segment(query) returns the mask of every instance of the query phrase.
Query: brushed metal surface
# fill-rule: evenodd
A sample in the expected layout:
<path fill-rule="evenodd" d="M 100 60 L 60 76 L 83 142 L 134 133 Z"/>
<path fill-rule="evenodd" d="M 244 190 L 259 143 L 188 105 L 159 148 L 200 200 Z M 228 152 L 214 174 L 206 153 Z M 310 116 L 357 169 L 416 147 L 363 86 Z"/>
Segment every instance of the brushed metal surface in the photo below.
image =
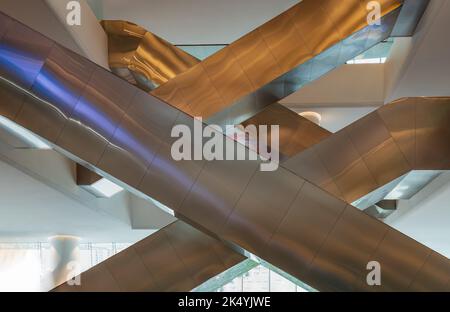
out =
<path fill-rule="evenodd" d="M 121 167 L 117 169 L 116 177 L 131 186 L 137 187 L 141 181 L 148 167 L 161 147 L 169 141 L 171 128 L 179 114 L 179 111 L 167 105 L 155 98 L 149 98 L 148 94 L 139 90 L 134 98 L 121 123 L 116 130 L 97 166 L 104 171 L 108 171 L 117 165 L 117 163 L 122 163 Z"/>
<path fill-rule="evenodd" d="M 137 243 L 134 246 L 137 253 L 141 258 L 146 267 L 153 276 L 157 292 L 158 291 L 187 291 L 193 289 L 196 283 L 194 281 L 185 265 L 176 253 L 164 230 L 160 230 L 160 231 Z"/>
<path fill-rule="evenodd" d="M 378 41 L 382 40 L 388 36 L 393 26 L 401 4 L 399 1 L 383 1 L 383 14 L 382 27 L 368 26 L 366 22 L 367 13 L 359 0 L 349 0 L 343 5 L 338 5 L 339 9 L 329 10 L 337 3 L 333 0 L 320 1 L 304 0 L 235 42 L 174 78 L 171 87 L 161 86 L 165 89 L 181 88 L 185 100 L 189 107 L 189 114 L 209 118 L 217 122 L 221 117 L 239 123 L 257 113 L 261 108 L 275 103 L 303 85 L 292 72 L 312 60 L 312 64 L 308 64 L 300 71 L 311 71 L 308 78 L 315 79 L 349 59 L 357 55 Z M 247 106 L 243 117 L 233 113 L 221 114 L 223 109 L 239 110 L 233 107 L 237 104 Z M 249 105 L 241 99 L 252 93 L 256 93 L 258 106 Z M 170 92 L 156 90 L 152 93 L 158 96 L 161 91 L 164 96 Z M 204 69 L 209 74 L 210 81 L 204 77 Z M 198 90 L 192 90 L 195 81 Z M 211 80 L 215 88 L 211 90 Z M 345 46 L 341 41 L 347 39 Z"/>
<path fill-rule="evenodd" d="M 51 291 L 58 292 L 118 292 L 122 290 L 120 288 L 114 279 L 114 278 L 104 263 L 102 263 L 90 269 L 88 274 L 82 274 L 80 277 L 81 284 L 77 285 L 71 286 L 66 283 L 60 285 Z"/>
<path fill-rule="evenodd" d="M 9 27 L 13 24 L 13 20 L 6 15 L 1 12 L 0 13 L 0 39 L 2 38 L 7 31 Z"/>
<path fill-rule="evenodd" d="M 309 182 L 305 182 L 304 185 L 276 230 L 268 245 L 266 252 L 265 250 L 266 259 L 272 264 L 281 268 L 285 271 L 303 280 L 306 278 L 306 274 L 313 259 L 346 206 L 346 203 L 333 197 Z M 311 285 L 320 283 L 320 279 L 310 284 Z"/>
<path fill-rule="evenodd" d="M 180 209 L 180 213 L 193 220 L 201 224 L 210 231 L 217 233 L 221 233 L 228 217 L 245 189 L 251 178 L 259 168 L 259 162 L 253 161 L 241 161 L 237 160 L 231 161 L 214 160 L 206 163 L 206 164 Z M 228 137 L 226 141 L 231 141 Z"/>
<path fill-rule="evenodd" d="M 258 127 L 261 125 L 279 125 L 279 150 L 283 156 L 290 157 L 318 143 L 330 135 L 330 132 L 279 104 L 274 104 L 269 106 L 259 113 L 244 122 L 242 126 L 254 125 Z M 267 135 L 270 137 L 270 130 Z"/>
<path fill-rule="evenodd" d="M 150 291 L 158 288 L 157 287 L 153 280 L 153 278 L 149 271 L 144 264 L 132 245 L 124 251 L 121 252 L 109 259 L 105 261 L 105 265 L 122 291 L 132 292 L 135 291 Z"/>
<path fill-rule="evenodd" d="M 425 263 L 415 277 L 408 290 L 411 291 L 441 291 L 445 289 L 445 285 L 450 281 L 450 269 L 448 265 L 449 259 L 433 251 L 427 259 Z"/>
<path fill-rule="evenodd" d="M 228 219 L 224 232 L 222 236 L 225 240 L 234 242 L 241 247 L 256 254 L 262 254 L 268 242 L 284 217 L 297 194 L 304 182 L 304 180 L 291 173 L 284 169 L 279 169 L 271 172 L 257 171 L 252 178 Z"/>
<path fill-rule="evenodd" d="M 172 45 L 163 39 L 135 24 L 124 21 L 103 20 L 101 23 L 108 37 L 108 46 L 109 64 L 113 72 L 131 83 L 135 84 L 145 91 L 149 91 L 163 84 L 194 65 L 199 62 L 196 58 L 190 55 L 179 48 Z"/>
<path fill-rule="evenodd" d="M 365 213 L 350 206 L 347 207 L 315 258 L 308 274 L 308 279 L 318 281 L 320 281 L 321 289 L 332 291 L 353 291 L 357 290 L 356 285 L 360 282 L 365 282 L 367 274 L 366 266 L 369 261 L 370 255 L 372 255 L 383 238 L 387 230 L 386 225 L 373 218 L 368 217 Z"/>
<path fill-rule="evenodd" d="M 289 10 L 282 13 L 278 16 L 259 27 L 259 30 L 270 51 L 274 56 L 279 66 L 284 73 L 290 70 L 294 67 L 306 61 L 311 57 L 311 53 L 302 38 L 296 30 L 293 20 L 292 12 Z"/>
<path fill-rule="evenodd" d="M 267 46 L 267 45 L 258 29 L 256 29 L 238 40 L 230 44 L 229 47 L 233 53 L 236 59 L 243 69 L 252 83 L 253 88 L 259 88 L 274 80 L 271 78 L 280 76 L 282 72 L 275 58 Z"/>
<path fill-rule="evenodd" d="M 216 239 L 212 238 L 181 221 L 176 221 L 132 246 L 113 256 L 96 266 L 81 274 L 81 286 L 69 286 L 65 283 L 57 287 L 52 291 L 189 291 L 214 276 L 246 259 Z"/>
<path fill-rule="evenodd" d="M 180 90 L 186 105 L 188 105 L 188 113 L 192 116 L 209 116 L 213 110 L 221 110 L 225 105 L 222 98 L 206 72 L 202 63 L 200 63 L 179 75 L 173 79 Z"/>
<path fill-rule="evenodd" d="M 390 228 L 385 237 L 370 260 L 378 261 L 383 271 L 382 282 L 379 288 L 384 291 L 407 291 L 414 278 L 424 264 L 431 251 L 430 249 L 420 244 L 403 234 L 391 228 Z"/>
<path fill-rule="evenodd" d="M 94 165 L 98 163 L 106 147 L 129 106 L 133 98 L 137 91 L 135 88 L 130 88 L 128 83 L 100 68 L 97 68 L 92 75 L 90 80 L 83 93 L 76 105 L 70 118 L 66 124 L 56 142 L 57 145 L 66 150 L 77 150 L 82 156 L 81 158 Z"/>
<path fill-rule="evenodd" d="M 226 270 L 226 268 L 212 247 L 212 243 L 213 239 L 201 232 L 192 228 L 191 226 L 183 222 L 176 222 L 164 230 L 171 244 L 190 274 L 196 285 L 200 285 L 203 282 Z"/>
<path fill-rule="evenodd" d="M 33 97 L 28 97 L 16 119 L 17 123 L 32 131 L 40 134 L 40 136 L 52 142 L 56 142 L 65 124 L 72 115 L 75 106 L 79 99 L 80 95 L 86 86 L 92 74 L 97 67 L 82 57 L 74 53 L 69 50 L 58 46 L 54 46 L 44 64 L 40 72 L 37 76 L 32 87 Z"/>
<path fill-rule="evenodd" d="M 371 113 L 345 128 L 348 135 L 353 144 L 363 159 L 369 170 L 379 186 L 383 185 L 408 172 L 413 168 L 411 167 L 391 136 L 383 121 L 378 114 Z"/>
<path fill-rule="evenodd" d="M 405 156 L 411 166 L 416 167 L 416 151 L 415 153 L 416 137 L 415 132 L 416 126 L 415 121 L 416 107 L 415 107 L 417 99 L 411 98 L 405 98 L 393 102 L 387 105 L 382 106 L 377 112 L 383 120 L 395 142 Z"/>
<path fill-rule="evenodd" d="M 15 21 L 7 29 L 0 42 L 0 75 L 4 78 L 12 82 L 25 89 L 29 89 L 43 65 L 54 43 L 50 39 Z"/>
<path fill-rule="evenodd" d="M 152 162 L 140 184 L 138 185 L 137 189 L 146 194 L 152 194 L 153 198 L 165 204 L 172 209 L 177 210 L 190 190 L 206 162 L 201 160 L 185 161 L 186 160 L 176 161 L 171 157 L 170 146 L 164 144 L 159 151 Z"/>
<path fill-rule="evenodd" d="M 450 131 L 449 127 L 450 121 L 450 106 L 447 98 L 421 98 L 420 103 L 416 102 L 416 147 L 416 169 L 449 169 L 450 163 L 449 157 L 450 153 Z"/>
<path fill-rule="evenodd" d="M 234 57 L 233 52 L 229 49 L 222 49 L 209 57 L 202 62 L 204 68 L 214 87 L 218 92 L 222 98 L 224 103 L 231 103 L 239 99 L 252 91 L 252 85 L 241 67 Z"/>
<path fill-rule="evenodd" d="M 27 96 L 26 91 L 18 90 L 16 86 L 6 80 L 2 77 L 0 80 L 0 115 L 11 120 L 15 120 L 16 116 L 20 111 L 25 100 Z"/>

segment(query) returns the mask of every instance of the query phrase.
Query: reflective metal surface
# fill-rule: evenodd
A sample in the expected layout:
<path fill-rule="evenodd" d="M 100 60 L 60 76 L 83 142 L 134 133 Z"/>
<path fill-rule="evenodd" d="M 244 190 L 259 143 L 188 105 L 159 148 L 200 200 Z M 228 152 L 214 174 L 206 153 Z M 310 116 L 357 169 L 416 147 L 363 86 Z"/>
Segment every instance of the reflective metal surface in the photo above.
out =
<path fill-rule="evenodd" d="M 279 150 L 283 157 L 291 157 L 323 140 L 330 135 L 330 132 L 322 128 L 314 123 L 279 104 L 272 104 L 256 115 L 242 123 L 243 126 L 254 125 L 258 127 L 260 125 L 279 125 Z M 270 131 L 267 135 L 270 136 Z"/>
<path fill-rule="evenodd" d="M 307 150 L 296 155 L 285 161 L 284 166 L 299 175 L 306 174 L 310 180 L 318 185 L 323 185 L 325 181 L 332 180 L 348 203 L 358 200 L 376 190 L 380 190 L 383 196 L 362 208 L 366 208 L 380 200 L 393 190 L 402 181 L 399 180 L 388 188 L 382 188 L 413 170 L 449 170 L 449 162 L 450 148 L 448 144 L 450 140 L 450 133 L 448 129 L 450 110 L 448 98 L 408 98 L 386 105 L 325 139 L 314 146 L 311 151 Z M 305 161 L 310 165 L 305 169 Z M 410 186 L 417 189 L 420 185 Z M 321 171 L 322 175 L 313 174 Z"/>
<path fill-rule="evenodd" d="M 153 94 L 174 105 L 192 116 L 201 116 L 211 122 L 222 124 L 238 124 L 253 116 L 263 108 L 274 103 L 295 91 L 305 84 L 315 79 L 388 37 L 396 21 L 402 2 L 398 0 L 388 0 L 380 1 L 382 12 L 381 25 L 368 25 L 366 3 L 359 0 L 349 0 L 342 2 L 335 0 L 304 0 L 258 28 L 200 62 L 181 50 L 137 25 L 123 21 L 103 21 L 102 25 L 108 34 L 109 48 L 109 63 L 114 73 L 145 90 L 153 90 Z M 417 20 L 411 18 L 412 22 L 408 19 L 409 14 L 404 14 L 403 23 L 416 24 Z M 170 97 L 176 92 L 176 99 Z M 420 10 L 416 17 L 422 15 Z"/>
<path fill-rule="evenodd" d="M 245 257 L 238 255 L 233 251 L 217 240 L 212 238 L 181 221 L 176 221 L 143 240 L 115 255 L 96 266 L 81 274 L 81 285 L 70 286 L 65 283 L 57 287 L 52 291 L 189 291 L 207 280 L 244 260 Z M 215 250 L 220 250 L 220 254 Z"/>
<path fill-rule="evenodd" d="M 115 138 L 134 145 L 134 149 L 123 146 L 142 169 L 149 164 L 145 174 L 136 169 L 134 180 L 142 179 L 134 188 L 162 202 L 183 217 L 183 211 L 190 211 L 190 217 L 195 218 L 196 205 L 209 190 L 215 195 L 202 209 L 213 215 L 225 207 L 223 215 L 229 214 L 228 220 L 222 219 L 225 229 L 214 228 L 204 220 L 191 220 L 201 228 L 210 228 L 211 235 L 225 240 L 234 247 L 254 251 L 257 255 L 319 290 L 349 290 L 366 290 L 368 286 L 357 273 L 364 269 L 362 260 L 370 250 L 358 251 L 363 243 L 358 239 L 375 244 L 382 233 L 387 233 L 368 259 L 381 261 L 386 268 L 384 276 L 386 290 L 403 290 L 412 285 L 416 273 L 432 287 L 439 283 L 430 270 L 421 270 L 431 250 L 390 228 L 386 225 L 362 213 L 322 188 L 335 186 L 346 200 L 378 187 L 378 183 L 392 176 L 375 171 L 365 160 L 387 144 L 395 144 L 399 149 L 388 149 L 389 154 L 379 159 L 388 164 L 395 163 L 402 154 L 413 152 L 404 158 L 411 169 L 437 167 L 444 170 L 450 163 L 449 136 L 450 98 L 426 98 L 408 99 L 387 105 L 371 114 L 378 114 L 379 118 L 373 115 L 354 125 L 359 131 L 368 133 L 368 139 L 361 141 L 350 126 L 332 135 L 310 148 L 293 157 L 274 172 L 253 171 L 259 161 L 244 169 L 236 163 L 228 167 L 206 167 L 207 161 L 174 161 L 170 154 L 171 139 L 167 132 L 174 120 L 192 127 L 193 119 L 149 95 L 139 95 L 137 89 L 102 69 L 96 68 L 83 92 L 71 91 L 74 97 L 79 99 L 54 146 L 70 157 L 96 168 Z M 153 236 L 134 247 L 153 279 L 153 283 L 135 282 L 138 287 L 157 287 L 162 290 L 187 290 L 219 268 L 218 259 L 224 264 L 223 256 L 216 254 L 207 260 L 194 257 L 176 243 L 185 239 L 186 235 L 172 235 L 164 230 L 160 241 Z M 86 276 L 91 285 L 81 286 L 91 289 L 103 284 L 105 288 L 115 290 L 132 288 L 131 278 L 138 275 L 143 266 L 138 265 L 127 277 L 115 271 L 118 266 L 112 263 L 110 267 L 101 264 Z M 6 63 L 0 63 L 2 79 L 18 97 L 37 97 L 31 87 L 34 80 L 24 86 L 14 86 L 14 81 L 25 82 L 26 66 L 15 59 L 11 63 L 19 69 L 12 75 L 4 68 Z M 104 161 L 100 172 L 119 178 L 124 176 L 123 164 L 113 161 Z M 131 113 L 138 95 L 143 104 L 156 105 L 155 115 Z M 363 223 L 369 224 L 363 235 L 333 232 L 344 220 L 350 224 L 344 228 L 357 228 Z M 242 184 L 221 193 L 220 177 L 230 181 L 242 180 Z M 156 140 L 138 137 L 130 123 L 141 125 Z M 311 168 L 302 167 L 302 158 L 320 167 L 317 175 Z M 60 89 L 49 84 L 47 92 L 58 94 Z M 56 85 L 66 84 L 64 75 L 55 80 Z M 134 254 L 117 261 L 137 261 Z M 192 274 L 200 262 L 206 269 Z M 58 123 L 59 119 L 49 116 L 48 123 Z M 180 88 L 184 95 L 189 89 L 183 83 Z M 120 125 L 123 133 L 122 137 L 115 135 Z M 376 170 L 395 170 L 389 165 Z M 207 172 L 216 172 L 217 177 L 208 177 Z M 450 266 L 448 260 L 443 266 L 444 270 Z M 397 114 L 404 110 L 412 114 Z M 207 248 L 215 253 L 217 248 Z M 308 177 L 303 177 L 302 172 L 308 173 Z M 11 38 L 8 32 L 3 38 Z M 396 173 L 402 174 L 404 167 Z M 59 105 L 55 99 L 52 105 Z M 161 115 L 161 122 L 155 121 Z M 12 44 L 16 41 L 7 39 Z"/>
<path fill-rule="evenodd" d="M 150 91 L 178 75 L 199 62 L 199 60 L 180 49 L 172 45 L 163 39 L 135 24 L 124 21 L 112 21 L 104 20 L 101 23 L 108 36 L 108 44 L 109 64 L 111 69 L 115 74 L 136 85 L 145 91 Z"/>
<path fill-rule="evenodd" d="M 159 93 L 168 94 L 177 86 L 185 91 L 180 95 L 189 106 L 189 113 L 193 116 L 201 116 L 211 122 L 222 124 L 238 124 L 253 116 L 266 106 L 273 104 L 296 90 L 306 83 L 313 80 L 362 52 L 376 43 L 388 37 L 399 12 L 400 1 L 382 1 L 382 26 L 368 26 L 366 20 L 367 12 L 361 0 L 347 0 L 344 4 L 329 0 L 318 1 L 304 0 L 290 9 L 196 65 L 186 72 L 174 78 L 172 83 L 163 85 L 153 92 L 157 97 Z M 214 98 L 207 101 L 203 98 L 204 92 L 196 92 L 195 87 L 214 93 Z M 208 77 L 202 72 L 206 69 Z M 235 106 L 245 107 L 240 109 Z M 209 90 L 213 86 L 215 90 Z"/>

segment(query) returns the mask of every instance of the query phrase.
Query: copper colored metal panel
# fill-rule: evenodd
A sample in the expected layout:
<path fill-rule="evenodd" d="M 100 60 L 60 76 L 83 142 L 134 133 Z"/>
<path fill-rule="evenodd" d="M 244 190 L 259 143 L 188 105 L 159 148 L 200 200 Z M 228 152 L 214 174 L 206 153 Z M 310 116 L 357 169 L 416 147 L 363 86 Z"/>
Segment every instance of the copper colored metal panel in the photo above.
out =
<path fill-rule="evenodd" d="M 52 142 L 56 141 L 65 124 L 70 117 L 75 106 L 80 96 L 91 76 L 93 72 L 97 67 L 90 62 L 69 50 L 58 46 L 54 46 L 45 62 L 32 87 L 33 97 L 28 97 L 22 109 L 17 117 L 16 122 Z"/>
<path fill-rule="evenodd" d="M 450 169 L 450 130 L 449 126 L 450 122 L 450 100 L 447 98 L 419 98 L 416 107 L 416 169 Z"/>
<path fill-rule="evenodd" d="M 392 228 L 389 228 L 388 232 L 370 261 L 379 261 L 383 274 L 380 289 L 384 291 L 407 291 L 414 278 L 424 264 L 431 251 L 431 250 Z"/>
<path fill-rule="evenodd" d="M 81 284 L 71 286 L 66 283 L 62 284 L 54 289 L 52 290 L 55 292 L 118 292 L 122 290 L 120 288 L 109 271 L 105 264 L 100 264 L 88 270 L 88 273 L 82 273 L 80 277 Z"/>
<path fill-rule="evenodd" d="M 213 239 L 201 232 L 192 228 L 191 226 L 183 222 L 174 222 L 168 229 L 164 229 L 169 240 L 179 257 L 186 267 L 192 278 L 195 282 L 198 285 L 221 272 L 225 271 L 226 268 L 219 257 L 215 252 L 212 246 Z"/>
<path fill-rule="evenodd" d="M 395 142 L 403 153 L 410 164 L 414 167 L 416 163 L 415 158 L 415 146 L 416 142 L 415 133 L 415 107 L 416 99 L 405 98 L 388 104 L 378 109 L 376 113 L 379 114 L 389 131 Z"/>
<path fill-rule="evenodd" d="M 149 32 L 137 25 L 124 21 L 102 21 L 102 25 L 108 36 L 108 50 L 110 66 L 113 72 L 132 83 L 147 91 L 151 90 L 173 78 L 199 62 L 196 58 L 192 56 L 161 38 Z"/>
<path fill-rule="evenodd" d="M 144 264 L 135 250 L 136 249 L 132 246 L 105 261 L 104 264 L 107 268 L 122 291 L 151 291 L 157 289 L 157 288 L 149 271 Z"/>
<path fill-rule="evenodd" d="M 247 105 L 246 101 L 240 100 L 254 91 L 259 98 L 257 107 L 248 106 L 244 109 L 246 114 L 253 115 L 257 113 L 259 108 L 272 104 L 301 87 L 307 80 L 297 83 L 298 77 L 290 72 L 312 60 L 302 71 L 311 69 L 313 76 L 309 75 L 309 79 L 315 79 L 366 49 L 369 34 L 373 33 L 370 42 L 371 44 L 384 39 L 388 36 L 397 16 L 382 21 L 383 27 L 369 28 L 366 22 L 367 13 L 360 0 L 347 0 L 344 5 L 332 0 L 315 1 L 305 0 L 290 9 L 198 64 L 174 78 L 170 87 L 162 86 L 164 90 L 155 92 L 169 97 L 173 96 L 172 91 L 178 88 L 183 89 L 183 97 L 189 106 L 174 104 L 187 113 L 217 120 L 221 111 L 237 105 Z M 384 6 L 383 15 L 388 15 L 400 5 L 400 1 L 391 1 Z M 224 114 L 220 116 L 227 120 L 233 120 L 239 123 L 246 119 Z M 211 88 L 211 84 L 204 76 L 202 68 L 206 70 L 215 88 Z M 194 83 L 201 92 L 194 91 Z M 222 97 L 219 101 L 216 92 Z M 179 102 L 179 95 L 174 101 Z M 340 40 L 346 40 L 345 45 Z M 364 28 L 370 29 L 364 32 Z"/>
<path fill-rule="evenodd" d="M 409 172 L 412 168 L 409 164 L 400 150 L 393 140 L 394 139 L 389 139 L 377 148 L 365 156 L 363 158 L 364 162 L 379 186 L 384 185 Z"/>
<path fill-rule="evenodd" d="M 327 12 L 325 12 L 321 5 L 316 1 L 306 0 L 308 1 L 302 1 L 291 9 L 293 19 L 296 29 L 313 55 L 319 54 L 327 48 L 335 44 L 344 38 L 337 30 L 331 20 Z M 351 2 L 358 2 L 356 0 L 351 0 Z"/>
<path fill-rule="evenodd" d="M 200 116 L 204 117 L 210 115 L 212 111 L 216 111 L 224 107 L 224 103 L 221 97 L 212 83 L 202 64 L 198 64 L 175 78 L 176 84 L 181 91 L 186 104 L 189 106 L 189 113 L 193 116 Z"/>
<path fill-rule="evenodd" d="M 231 50 L 225 48 L 205 59 L 202 63 L 210 79 L 225 103 L 231 103 L 237 100 L 253 91 L 253 88 L 245 73 L 235 58 Z"/>
<path fill-rule="evenodd" d="M 244 126 L 251 125 L 259 126 L 260 125 L 279 125 L 279 151 L 284 155 L 289 157 L 295 155 L 309 147 L 314 145 L 321 141 L 330 135 L 330 132 L 324 129 L 305 118 L 302 117 L 283 106 L 279 104 L 273 104 L 268 107 L 253 117 L 247 120 L 243 124 Z M 270 130 L 268 135 L 270 137 Z"/>
<path fill-rule="evenodd" d="M 288 10 L 261 26 L 259 30 L 264 40 L 267 44 L 270 50 L 276 59 L 281 69 L 285 72 L 289 71 L 294 67 L 306 61 L 312 56 L 309 50 L 296 30 L 293 22 L 291 12 Z"/>
<path fill-rule="evenodd" d="M 176 253 L 164 230 L 160 230 L 160 231 L 141 241 L 134 245 L 135 250 L 153 277 L 157 292 L 158 291 L 188 291 L 194 288 L 196 285 L 185 265 Z"/>
<path fill-rule="evenodd" d="M 277 229 L 270 242 L 266 251 L 267 256 L 266 259 L 271 263 L 281 268 L 285 271 L 301 279 L 304 279 L 309 266 L 336 222 L 339 216 L 346 207 L 346 203 L 335 198 L 308 182 L 306 182 L 294 201 L 285 217 Z"/>
<path fill-rule="evenodd" d="M 0 39 L 2 38 L 7 31 L 9 27 L 13 24 L 13 20 L 7 16 L 0 12 Z"/>
<path fill-rule="evenodd" d="M 334 183 L 332 178 L 323 164 L 321 160 L 318 156 L 316 152 L 314 147 L 310 147 L 302 152 L 284 162 L 283 167 L 287 168 L 296 174 L 302 177 L 318 186 L 323 187 L 331 183 L 335 184 Z"/>
<path fill-rule="evenodd" d="M 81 286 L 75 286 L 69 287 L 66 283 L 58 287 L 53 291 L 189 291 L 209 279 L 245 259 L 219 241 L 206 235 L 181 221 L 176 221 L 145 239 L 115 255 L 98 265 L 81 274 Z"/>
<path fill-rule="evenodd" d="M 188 105 L 183 96 L 181 91 L 178 87 L 176 81 L 173 79 L 163 85 L 152 91 L 151 94 L 165 102 L 175 107 L 176 107 L 184 112 L 189 114 L 190 112 Z"/>
<path fill-rule="evenodd" d="M 387 231 L 386 225 L 376 219 L 368 217 L 365 213 L 351 206 L 347 207 L 332 231 L 312 264 L 311 270 L 308 274 L 308 280 L 313 280 L 320 285 L 320 289 L 332 291 L 337 290 L 353 291 L 357 289 L 356 286 L 359 282 L 365 282 L 367 274 L 366 266 L 370 257 L 375 251 Z"/>
<path fill-rule="evenodd" d="M 216 160 L 207 163 L 195 183 L 179 211 L 187 217 L 201 224 L 207 229 L 216 233 L 221 233 L 228 217 L 232 211 L 236 203 L 246 187 L 256 170 L 259 170 L 259 161 L 241 160 L 228 161 Z M 231 141 L 227 137 L 226 141 Z"/>
<path fill-rule="evenodd" d="M 0 115 L 11 120 L 14 120 L 21 109 L 24 102 L 26 98 L 26 92 L 18 90 L 15 86 L 1 77 L 0 80 Z"/>
<path fill-rule="evenodd" d="M 347 35 L 352 33 L 367 26 L 367 16 L 368 12 L 361 1 L 351 1 L 329 0 L 318 0 L 321 7 L 328 15 L 331 21 L 338 31 L 342 37 L 346 37 Z"/>
<path fill-rule="evenodd" d="M 259 88 L 273 80 L 273 77 L 279 77 L 282 73 L 276 60 L 267 45 L 258 29 L 256 29 L 243 37 L 232 43 L 229 46 L 235 57 L 251 81 L 254 88 Z"/>
<path fill-rule="evenodd" d="M 314 147 L 318 155 L 323 162 L 328 171 L 332 176 L 336 176 L 344 172 L 348 168 L 355 163 L 361 158 L 349 139 L 345 131 L 342 130 L 335 133 L 329 137 L 318 144 Z"/>
<path fill-rule="evenodd" d="M 345 129 L 355 148 L 362 157 L 369 170 L 379 186 L 384 185 L 413 169 L 391 136 L 383 121 L 378 114 L 375 112 L 364 117 L 347 127 Z"/>
<path fill-rule="evenodd" d="M 377 113 L 371 113 L 358 120 L 347 127 L 345 129 L 356 150 L 358 151 L 361 156 L 363 156 L 367 154 L 377 147 L 391 138 L 390 134 L 383 121 Z"/>
<path fill-rule="evenodd" d="M 411 291 L 441 291 L 445 289 L 445 285 L 450 281 L 450 269 L 448 265 L 449 259 L 433 251 L 427 259 L 425 263 L 415 277 L 408 290 Z"/>
<path fill-rule="evenodd" d="M 226 240 L 234 242 L 238 245 L 249 251 L 257 254 L 261 254 L 287 212 L 294 199 L 304 182 L 305 181 L 284 169 L 280 168 L 271 172 L 257 171 L 248 185 L 229 218 L 223 236 Z"/>
<path fill-rule="evenodd" d="M 334 178 L 334 182 L 342 194 L 346 201 L 350 203 L 357 199 L 358 199 L 367 194 L 378 187 L 378 185 L 369 171 L 366 165 L 363 160 L 358 160 L 357 162 L 340 174 Z"/>
<path fill-rule="evenodd" d="M 212 248 L 221 260 L 224 266 L 228 268 L 229 268 L 243 261 L 247 258 L 231 249 L 224 243 L 218 240 L 213 240 L 212 244 Z"/>

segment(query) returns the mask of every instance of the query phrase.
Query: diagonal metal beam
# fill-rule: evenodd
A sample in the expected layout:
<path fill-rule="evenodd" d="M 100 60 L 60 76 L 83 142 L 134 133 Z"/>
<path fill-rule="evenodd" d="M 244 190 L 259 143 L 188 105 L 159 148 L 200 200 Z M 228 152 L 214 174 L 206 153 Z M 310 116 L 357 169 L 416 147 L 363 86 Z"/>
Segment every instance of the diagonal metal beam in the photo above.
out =
<path fill-rule="evenodd" d="M 139 26 L 129 22 L 104 20 L 102 24 L 108 36 L 109 58 L 109 65 L 114 73 L 145 91 L 149 91 L 188 70 L 195 65 L 199 64 L 200 60 L 195 59 L 182 50 Z M 263 124 L 267 125 L 278 124 L 281 132 L 280 143 L 281 141 L 280 151 L 281 155 L 291 156 L 327 136 L 329 132 L 310 121 L 294 113 L 290 110 L 278 104 L 273 104 L 262 110 L 259 114 L 243 122 L 243 126 Z M 186 113 L 190 113 L 187 106 L 178 107 Z M 252 51 L 258 54 L 259 51 Z"/>
<path fill-rule="evenodd" d="M 367 1 L 355 0 L 340 1 L 336 0 L 303 0 L 298 4 L 189 69 L 153 91 L 152 94 L 194 116 L 201 116 L 210 123 L 221 124 L 238 124 L 253 116 L 267 106 L 273 104 L 297 90 L 302 86 L 361 53 L 389 36 L 394 26 L 401 8 L 401 1 L 393 0 L 381 0 L 381 25 L 368 25 L 366 5 Z"/>
<path fill-rule="evenodd" d="M 56 287 L 53 291 L 144 291 L 189 291 L 222 272 L 245 260 L 245 257 L 228 248 L 221 242 L 201 232 L 181 221 L 176 221 L 157 232 L 81 274 L 79 278 L 80 285 L 69 285 L 65 283 Z"/>

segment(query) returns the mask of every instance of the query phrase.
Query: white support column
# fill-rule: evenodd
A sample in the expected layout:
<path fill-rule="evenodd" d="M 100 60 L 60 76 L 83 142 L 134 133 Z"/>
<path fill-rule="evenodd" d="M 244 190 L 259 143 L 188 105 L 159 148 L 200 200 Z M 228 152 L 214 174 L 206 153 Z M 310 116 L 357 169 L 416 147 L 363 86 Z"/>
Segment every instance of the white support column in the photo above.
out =
<path fill-rule="evenodd" d="M 80 264 L 80 254 L 79 245 L 80 239 L 79 237 L 64 235 L 58 235 L 49 238 L 51 258 L 51 278 L 50 278 L 52 286 L 55 286 L 65 282 L 81 273 L 79 270 L 81 269 Z"/>
<path fill-rule="evenodd" d="M 78 0 L 74 1 L 68 0 L 45 0 L 48 6 L 71 35 L 79 47 L 88 59 L 109 70 L 108 55 L 108 41 L 107 36 L 100 24 L 97 18 L 85 0 Z M 67 8 L 74 8 L 70 4 L 74 3 L 79 6 L 80 20 L 80 25 L 69 25 L 67 21 L 67 16 L 71 11 Z"/>

